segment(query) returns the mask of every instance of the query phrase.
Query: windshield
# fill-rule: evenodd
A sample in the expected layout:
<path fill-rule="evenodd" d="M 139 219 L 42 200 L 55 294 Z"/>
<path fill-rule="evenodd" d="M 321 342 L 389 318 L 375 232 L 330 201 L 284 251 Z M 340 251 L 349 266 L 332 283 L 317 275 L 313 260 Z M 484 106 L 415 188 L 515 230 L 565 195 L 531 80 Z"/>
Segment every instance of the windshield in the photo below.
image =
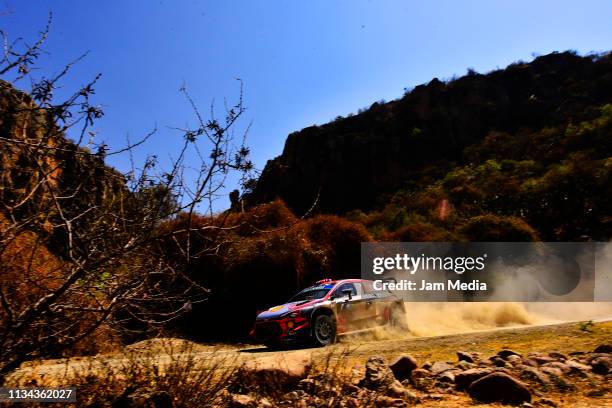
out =
<path fill-rule="evenodd" d="M 318 287 L 313 287 L 305 289 L 297 294 L 291 298 L 289 302 L 296 302 L 309 300 L 320 299 L 322 298 L 330 291 L 331 287 L 324 287 L 320 286 Z"/>

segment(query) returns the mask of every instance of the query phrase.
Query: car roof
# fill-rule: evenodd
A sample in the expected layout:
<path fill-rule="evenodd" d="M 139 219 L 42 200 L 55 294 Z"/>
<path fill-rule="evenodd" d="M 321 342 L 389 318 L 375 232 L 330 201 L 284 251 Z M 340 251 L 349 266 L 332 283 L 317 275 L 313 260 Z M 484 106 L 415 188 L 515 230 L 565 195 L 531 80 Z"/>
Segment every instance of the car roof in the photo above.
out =
<path fill-rule="evenodd" d="M 317 281 L 312 285 L 310 286 L 318 286 L 323 284 L 336 286 L 337 284 L 344 283 L 355 283 L 367 281 L 368 280 L 352 278 L 351 279 L 327 280 L 326 279 Z"/>

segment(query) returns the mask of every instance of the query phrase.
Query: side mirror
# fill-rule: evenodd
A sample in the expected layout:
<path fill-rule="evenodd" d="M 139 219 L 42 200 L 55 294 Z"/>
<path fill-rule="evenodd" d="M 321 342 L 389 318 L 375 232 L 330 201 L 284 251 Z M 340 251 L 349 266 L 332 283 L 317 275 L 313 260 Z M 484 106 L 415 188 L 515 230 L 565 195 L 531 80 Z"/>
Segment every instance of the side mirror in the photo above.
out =
<path fill-rule="evenodd" d="M 348 296 L 348 300 L 352 300 L 352 289 L 346 289 L 342 290 L 342 293 L 346 296 Z"/>

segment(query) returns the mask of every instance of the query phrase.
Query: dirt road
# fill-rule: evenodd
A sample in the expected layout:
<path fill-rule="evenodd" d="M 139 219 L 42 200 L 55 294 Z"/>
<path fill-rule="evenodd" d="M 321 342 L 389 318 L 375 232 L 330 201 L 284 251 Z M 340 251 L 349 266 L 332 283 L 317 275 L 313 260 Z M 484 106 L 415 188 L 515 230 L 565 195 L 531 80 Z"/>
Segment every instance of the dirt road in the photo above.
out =
<path fill-rule="evenodd" d="M 247 361 L 273 359 L 313 358 L 315 365 L 328 361 L 335 362 L 342 359 L 345 366 L 363 367 L 364 362 L 372 355 L 382 355 L 389 361 L 404 353 L 408 353 L 416 357 L 419 362 L 456 360 L 456 351 L 477 351 L 486 356 L 493 355 L 502 348 L 510 348 L 522 353 L 558 351 L 564 353 L 593 350 L 596 346 L 612 340 L 612 321 L 598 321 L 592 326 L 577 322 L 549 325 L 516 327 L 430 337 L 401 337 L 384 340 L 372 340 L 367 337 L 344 339 L 331 347 L 272 351 L 261 346 L 237 345 L 225 345 L 217 346 L 199 345 L 175 339 L 159 339 L 143 342 L 127 347 L 124 353 L 99 356 L 46 361 L 26 364 L 11 377 L 12 383 L 23 383 L 24 379 L 38 378 L 40 383 L 49 384 L 60 378 L 65 379 L 71 376 L 85 376 L 90 373 L 110 368 L 119 370 L 137 361 L 164 367 L 178 358 L 189 358 L 195 361 L 206 361 L 225 366 L 238 366 Z"/>

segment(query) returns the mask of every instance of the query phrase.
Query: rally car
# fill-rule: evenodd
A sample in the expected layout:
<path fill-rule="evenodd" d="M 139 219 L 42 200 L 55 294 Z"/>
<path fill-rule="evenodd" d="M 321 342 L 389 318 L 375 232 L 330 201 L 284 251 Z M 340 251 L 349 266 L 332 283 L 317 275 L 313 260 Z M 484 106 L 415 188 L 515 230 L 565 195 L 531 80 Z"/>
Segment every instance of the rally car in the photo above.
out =
<path fill-rule="evenodd" d="M 312 343 L 317 346 L 323 346 L 333 343 L 338 336 L 368 330 L 388 324 L 401 327 L 405 325 L 403 302 L 389 291 L 375 290 L 372 281 L 357 279 L 332 280 L 326 278 L 299 292 L 285 304 L 273 307 L 258 314 L 250 335 L 258 342 L 273 348 L 292 343 Z"/>

